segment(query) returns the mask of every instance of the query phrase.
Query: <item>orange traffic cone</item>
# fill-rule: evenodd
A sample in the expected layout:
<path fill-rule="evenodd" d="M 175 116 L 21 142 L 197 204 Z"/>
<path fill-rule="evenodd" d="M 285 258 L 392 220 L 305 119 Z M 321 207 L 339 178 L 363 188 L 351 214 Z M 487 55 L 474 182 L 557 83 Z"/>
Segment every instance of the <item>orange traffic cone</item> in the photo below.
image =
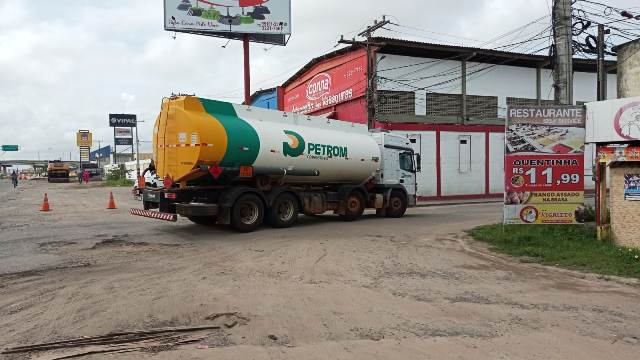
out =
<path fill-rule="evenodd" d="M 113 194 L 114 193 L 110 192 L 110 195 L 108 204 L 107 209 L 117 209 L 114 199 Z"/>
<path fill-rule="evenodd" d="M 44 199 L 41 210 L 39 211 L 44 211 L 46 212 L 51 211 L 48 199 L 47 193 L 45 193 L 44 198 Z"/>

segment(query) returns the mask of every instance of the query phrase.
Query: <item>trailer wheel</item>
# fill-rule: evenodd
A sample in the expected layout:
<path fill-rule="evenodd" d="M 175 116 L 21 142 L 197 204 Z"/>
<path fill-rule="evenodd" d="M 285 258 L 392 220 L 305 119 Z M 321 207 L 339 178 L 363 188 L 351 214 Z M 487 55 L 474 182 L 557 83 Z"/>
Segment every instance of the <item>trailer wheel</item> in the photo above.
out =
<path fill-rule="evenodd" d="M 297 221 L 299 210 L 298 202 L 295 196 L 290 193 L 283 193 L 276 198 L 267 213 L 267 219 L 270 225 L 277 228 L 287 228 L 292 226 Z"/>
<path fill-rule="evenodd" d="M 189 220 L 194 223 L 200 225 L 208 225 L 206 226 L 216 225 L 217 221 L 217 217 L 215 216 L 195 216 L 193 217 L 188 217 Z"/>
<path fill-rule="evenodd" d="M 407 208 L 407 200 L 405 194 L 400 191 L 395 190 L 391 192 L 385 215 L 390 218 L 398 218 L 402 217 L 405 213 Z"/>
<path fill-rule="evenodd" d="M 264 217 L 264 206 L 260 198 L 253 194 L 245 194 L 237 199 L 231 211 L 231 224 L 234 229 L 239 232 L 251 232 L 255 230 L 263 223 Z"/>
<path fill-rule="evenodd" d="M 358 192 L 352 192 L 345 200 L 345 214 L 339 216 L 345 221 L 353 221 L 359 218 L 363 213 L 365 208 L 365 204 L 363 196 Z"/>

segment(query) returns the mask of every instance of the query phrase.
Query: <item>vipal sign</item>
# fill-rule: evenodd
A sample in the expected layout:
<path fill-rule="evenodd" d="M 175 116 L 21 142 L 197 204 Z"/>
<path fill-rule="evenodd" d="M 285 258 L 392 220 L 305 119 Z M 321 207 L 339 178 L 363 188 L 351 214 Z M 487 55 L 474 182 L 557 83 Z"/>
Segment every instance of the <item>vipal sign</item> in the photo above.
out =
<path fill-rule="evenodd" d="M 589 143 L 601 143 L 622 142 L 635 141 L 640 140 L 640 97 L 634 97 L 588 103 L 587 108 L 586 141 Z"/>

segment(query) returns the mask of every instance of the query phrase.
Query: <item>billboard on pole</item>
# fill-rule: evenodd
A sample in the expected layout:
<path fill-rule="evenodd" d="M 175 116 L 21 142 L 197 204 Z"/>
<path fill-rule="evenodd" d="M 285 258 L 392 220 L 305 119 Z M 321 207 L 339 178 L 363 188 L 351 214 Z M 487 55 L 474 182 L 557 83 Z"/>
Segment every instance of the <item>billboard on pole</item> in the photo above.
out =
<path fill-rule="evenodd" d="M 79 130 L 77 133 L 77 146 L 80 147 L 91 147 L 92 145 L 92 133 L 86 130 Z"/>
<path fill-rule="evenodd" d="M 583 106 L 558 106 L 546 107 L 525 106 L 521 107 L 509 107 L 505 137 L 505 181 L 504 224 L 573 224 L 581 222 L 580 212 L 584 202 L 584 158 L 585 136 L 585 115 Z"/>
<path fill-rule="evenodd" d="M 137 123 L 137 116 L 134 114 L 109 114 L 109 127 L 136 127 Z"/>
<path fill-rule="evenodd" d="M 164 27 L 166 31 L 184 32 L 236 39 L 241 39 L 244 34 L 249 34 L 251 41 L 281 45 L 286 45 L 287 36 L 291 34 L 291 0 L 164 0 Z"/>

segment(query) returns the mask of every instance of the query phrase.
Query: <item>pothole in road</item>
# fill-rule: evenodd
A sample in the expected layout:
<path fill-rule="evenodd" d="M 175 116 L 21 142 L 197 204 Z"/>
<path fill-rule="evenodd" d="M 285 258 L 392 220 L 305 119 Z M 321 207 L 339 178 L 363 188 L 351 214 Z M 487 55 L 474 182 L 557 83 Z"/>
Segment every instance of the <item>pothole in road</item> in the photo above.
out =
<path fill-rule="evenodd" d="M 130 235 L 125 234 L 121 235 L 114 235 L 106 239 L 100 241 L 95 244 L 89 249 L 94 250 L 106 248 L 112 248 L 135 247 L 150 247 L 154 246 L 161 247 L 179 247 L 183 245 L 179 244 L 158 244 L 146 242 L 137 242 L 128 240 L 129 236 Z"/>

